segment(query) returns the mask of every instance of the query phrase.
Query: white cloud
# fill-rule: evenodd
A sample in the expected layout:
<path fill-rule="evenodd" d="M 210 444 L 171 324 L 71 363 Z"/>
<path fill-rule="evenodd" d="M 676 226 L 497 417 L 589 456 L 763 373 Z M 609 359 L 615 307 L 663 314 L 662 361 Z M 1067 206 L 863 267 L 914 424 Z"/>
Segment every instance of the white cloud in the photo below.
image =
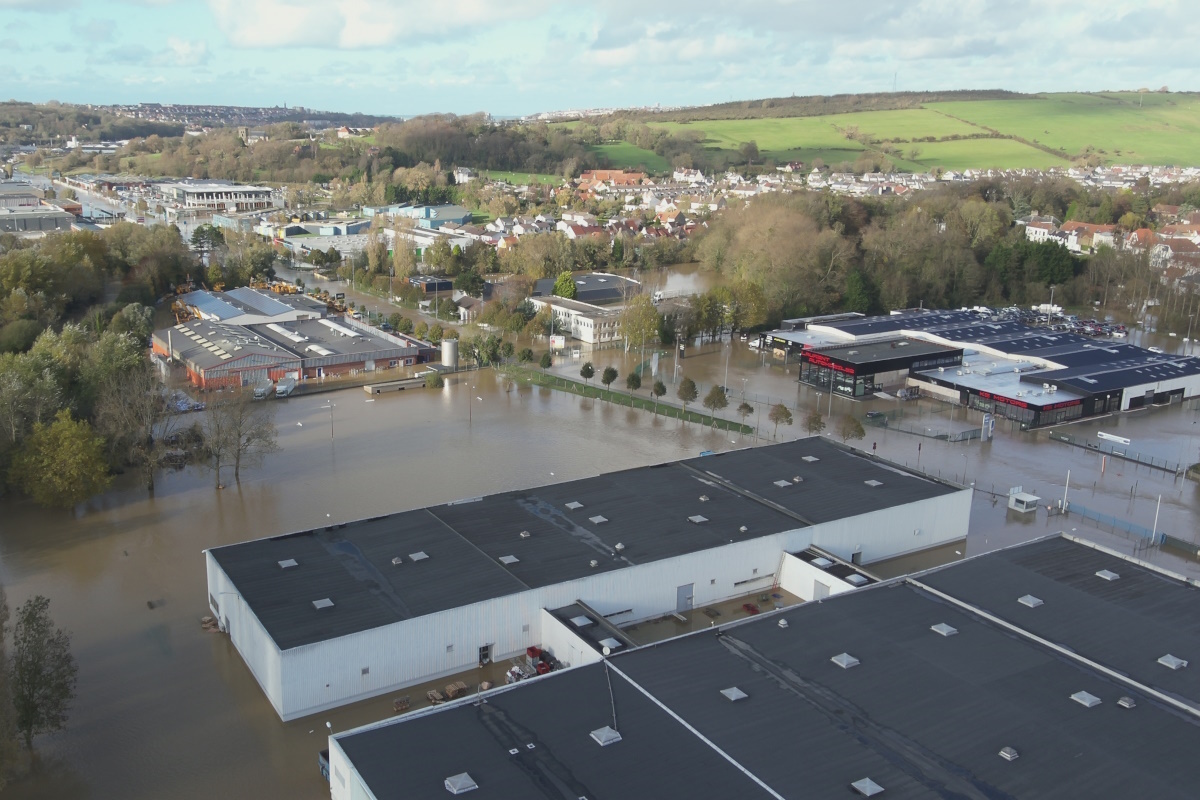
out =
<path fill-rule="evenodd" d="M 208 4 L 219 28 L 234 46 L 247 48 L 296 47 L 352 49 L 383 47 L 403 42 L 416 42 L 460 36 L 469 31 L 479 30 L 508 19 L 535 14 L 551 4 L 546 0 L 513 0 L 503 4 L 486 0 L 441 0 L 435 4 L 413 0 L 209 0 Z"/>
<path fill-rule="evenodd" d="M 166 65 L 185 67 L 191 67 L 201 65 L 207 61 L 209 56 L 206 42 L 200 41 L 193 41 L 185 40 L 174 37 L 167 37 L 167 48 L 160 53 L 157 60 Z"/>

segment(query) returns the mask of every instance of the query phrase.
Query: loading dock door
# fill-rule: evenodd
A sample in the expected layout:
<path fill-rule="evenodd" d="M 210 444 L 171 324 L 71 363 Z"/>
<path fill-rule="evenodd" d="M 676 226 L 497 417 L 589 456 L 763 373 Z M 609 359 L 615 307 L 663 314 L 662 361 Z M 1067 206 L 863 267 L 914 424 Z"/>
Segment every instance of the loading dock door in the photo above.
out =
<path fill-rule="evenodd" d="M 677 612 L 683 612 L 692 610 L 694 593 L 693 590 L 694 584 L 688 584 L 677 587 Z"/>

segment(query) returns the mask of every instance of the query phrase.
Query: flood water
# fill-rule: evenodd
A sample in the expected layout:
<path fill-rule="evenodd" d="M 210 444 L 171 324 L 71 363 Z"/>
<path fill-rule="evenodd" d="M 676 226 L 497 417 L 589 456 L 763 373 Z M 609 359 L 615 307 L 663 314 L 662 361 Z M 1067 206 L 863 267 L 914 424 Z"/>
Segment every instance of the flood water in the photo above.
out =
<path fill-rule="evenodd" d="M 325 721 L 338 731 L 391 715 L 388 695 L 325 714 L 282 724 L 224 635 L 202 632 L 198 620 L 207 613 L 203 548 L 504 490 L 532 486 L 752 444 L 755 440 L 526 384 L 507 393 L 494 372 L 489 370 L 457 376 L 444 391 L 413 391 L 367 398 L 360 388 L 272 402 L 282 450 L 243 477 L 242 485 L 216 491 L 212 473 L 198 467 L 164 475 L 153 498 L 127 481 L 75 514 L 44 511 L 5 499 L 0 534 L 0 573 L 14 607 L 35 593 L 48 595 L 54 620 L 74 633 L 73 648 L 80 667 L 77 699 L 66 732 L 38 739 L 39 772 L 6 792 L 12 798 L 97 798 L 328 797 L 328 786 L 317 772 L 316 753 L 325 746 Z M 1000 427 L 994 443 L 961 445 L 922 439 L 921 466 L 982 487 L 1021 484 L 1049 499 L 1058 497 L 1068 468 L 1080 501 L 1149 525 L 1158 493 L 1163 495 L 1159 527 L 1176 533 L 1197 530 L 1197 485 L 1130 465 L 1111 462 L 1102 477 L 1094 454 Z M 828 397 L 796 384 L 795 367 L 772 362 L 737 342 L 695 347 L 678 370 L 703 384 L 728 383 L 736 405 L 742 388 L 758 408 L 769 402 L 828 406 Z M 1128 542 L 1066 518 L 1047 519 L 1044 512 L 1016 521 L 986 495 L 975 495 L 969 555 L 1067 527 L 1122 548 Z M 1163 457 L 1196 449 L 1197 412 L 1176 407 L 1073 427 L 1117 431 Z M 917 436 L 870 428 L 861 446 L 902 463 L 917 460 Z M 974 422 L 949 418 L 943 406 L 910 403 L 912 418 L 962 426 Z M 590 355 L 599 367 L 612 362 L 625 374 L 642 356 L 616 349 Z M 554 369 L 577 376 L 579 363 L 564 358 Z M 674 363 L 665 355 L 660 366 L 670 387 Z M 798 423 L 780 431 L 780 439 L 802 435 Z M 836 399 L 835 416 L 852 408 L 849 400 Z M 772 436 L 763 412 L 760 442 Z M 878 399 L 853 410 L 890 406 Z"/>

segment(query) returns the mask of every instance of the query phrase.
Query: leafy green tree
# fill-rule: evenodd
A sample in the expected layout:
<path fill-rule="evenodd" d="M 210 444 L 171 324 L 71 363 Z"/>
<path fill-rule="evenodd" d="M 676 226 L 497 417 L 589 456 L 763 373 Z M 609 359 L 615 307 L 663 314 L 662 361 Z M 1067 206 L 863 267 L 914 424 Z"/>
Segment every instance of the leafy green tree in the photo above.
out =
<path fill-rule="evenodd" d="M 515 352 L 515 345 L 510 341 L 506 340 L 501 344 L 500 351 L 502 357 L 507 364 L 513 357 Z"/>
<path fill-rule="evenodd" d="M 148 491 L 153 492 L 155 488 L 155 474 L 167 452 L 167 443 L 176 429 L 179 418 L 153 367 L 144 360 L 136 370 L 123 374 L 110 376 L 100 388 L 96 411 L 96 428 L 103 436 L 110 452 L 118 465 L 128 464 L 139 470 Z"/>
<path fill-rule="evenodd" d="M 603 371 L 601 377 L 601 381 L 605 386 L 607 391 L 611 389 L 611 385 L 618 377 L 618 372 L 614 366 L 607 366 Z"/>
<path fill-rule="evenodd" d="M 530 363 L 534 361 L 534 354 L 531 348 L 522 348 L 519 352 L 517 356 L 519 363 Z"/>
<path fill-rule="evenodd" d="M 40 505 L 47 507 L 69 508 L 106 489 L 111 481 L 104 453 L 104 443 L 85 420 L 74 420 L 68 410 L 61 410 L 50 425 L 36 423 L 32 433 L 14 459 L 10 471 L 10 479 Z"/>
<path fill-rule="evenodd" d="M 569 299 L 573 299 L 577 297 L 577 287 L 572 274 L 570 271 L 562 271 L 557 277 L 554 285 L 553 294 L 557 296 Z"/>
<path fill-rule="evenodd" d="M 70 635 L 55 626 L 48 613 L 49 599 L 39 595 L 28 600 L 17 611 L 13 634 L 13 651 L 11 667 L 11 680 L 17 727 L 24 739 L 28 749 L 32 750 L 34 735 L 61 730 L 66 726 L 68 708 L 75 695 L 77 667 L 70 650 Z"/>
<path fill-rule="evenodd" d="M 552 366 L 553 360 L 549 351 L 545 351 L 542 355 L 539 361 L 539 366 L 543 371 L 547 370 Z"/>
<path fill-rule="evenodd" d="M 428 324 L 423 320 L 417 322 L 413 332 L 415 337 L 422 340 L 427 340 L 429 329 Z"/>
<path fill-rule="evenodd" d="M 414 324 L 412 320 L 407 317 L 402 316 L 397 324 L 393 325 L 398 332 L 406 334 L 414 334 Z"/>
<path fill-rule="evenodd" d="M 454 280 L 453 285 L 456 290 L 462 291 L 471 296 L 478 297 L 483 294 L 485 287 L 485 281 L 475 270 L 468 270 L 460 273 Z"/>
<path fill-rule="evenodd" d="M 807 433 L 811 435 L 819 435 L 826 427 L 825 422 L 819 410 L 812 410 L 805 416 L 804 427 Z"/>
<path fill-rule="evenodd" d="M 777 438 L 778 427 L 780 424 L 791 425 L 793 422 L 793 417 L 791 412 L 784 404 L 780 403 L 772 406 L 767 418 L 774 424 L 773 438 Z"/>
<path fill-rule="evenodd" d="M 127 305 L 114 315 L 108 326 L 108 330 L 115 333 L 131 333 L 140 344 L 148 341 L 153 331 L 154 309 L 138 303 L 132 303 Z"/>
<path fill-rule="evenodd" d="M 838 434 L 844 443 L 850 440 L 860 440 L 865 438 L 865 431 L 860 421 L 850 414 L 846 414 L 838 421 Z"/>
<path fill-rule="evenodd" d="M 698 389 L 694 381 L 688 377 L 684 377 L 677 389 L 677 397 L 681 400 L 683 411 L 683 418 L 686 423 L 686 415 L 687 405 L 697 399 L 698 395 Z"/>
<path fill-rule="evenodd" d="M 703 405 L 710 410 L 710 426 L 715 428 L 715 412 L 722 410 L 728 406 L 728 398 L 724 387 L 715 384 L 706 395 L 703 401 Z"/>
<path fill-rule="evenodd" d="M 444 387 L 445 382 L 440 372 L 434 371 L 426 375 L 425 382 L 425 387 L 432 389 L 440 389 Z"/>
<path fill-rule="evenodd" d="M 445 335 L 445 331 L 442 325 L 438 324 L 434 324 L 428 331 L 428 341 L 435 345 L 440 344 Z"/>
<path fill-rule="evenodd" d="M 651 389 L 651 393 L 654 398 L 654 412 L 655 416 L 657 412 L 657 403 L 661 397 L 665 395 L 667 391 L 665 384 L 660 380 L 656 380 Z"/>
<path fill-rule="evenodd" d="M 625 381 L 627 389 L 632 393 L 638 391 L 641 387 L 641 376 L 635 371 L 628 373 Z"/>
<path fill-rule="evenodd" d="M 405 318 L 400 313 L 394 312 L 388 316 L 387 321 L 390 326 L 393 330 L 399 331 L 403 321 Z"/>
<path fill-rule="evenodd" d="M 582 365 L 580 372 L 581 377 L 585 380 L 585 387 L 590 381 L 590 379 L 594 377 L 595 373 L 594 365 L 589 360 Z"/>
<path fill-rule="evenodd" d="M 745 425 L 745 421 L 747 417 L 754 413 L 755 409 L 752 405 L 744 401 L 739 404 L 736 410 L 736 412 L 740 418 L 743 425 Z"/>

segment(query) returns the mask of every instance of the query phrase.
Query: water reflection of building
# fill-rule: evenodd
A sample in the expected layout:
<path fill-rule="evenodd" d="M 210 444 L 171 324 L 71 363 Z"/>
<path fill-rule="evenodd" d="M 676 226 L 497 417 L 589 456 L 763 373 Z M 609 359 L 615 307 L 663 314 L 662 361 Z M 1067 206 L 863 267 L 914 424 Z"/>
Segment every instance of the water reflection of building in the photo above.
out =
<path fill-rule="evenodd" d="M 582 602 L 595 613 L 597 626 L 614 628 L 673 612 L 681 614 L 731 598 L 781 590 L 806 600 L 816 599 L 866 583 L 853 566 L 958 540 L 966 535 L 971 491 L 922 476 L 817 437 L 788 443 L 620 472 L 208 550 L 206 555 L 210 606 L 280 716 L 289 719 L 475 668 L 478 664 L 523 654 L 529 645 L 553 646 L 559 660 L 579 664 L 593 655 L 571 647 L 563 623 L 549 611 Z M 815 544 L 846 564 L 817 563 L 803 552 Z"/>
<path fill-rule="evenodd" d="M 479 797 L 544 797 L 543 785 L 564 785 L 553 797 L 699 798 L 972 797 L 1195 797 L 1200 764 L 1188 755 L 1200 732 L 1200 694 L 1187 662 L 1200 646 L 1195 627 L 1198 591 L 1184 579 L 1071 537 L 1055 536 L 933 570 L 646 647 L 613 649 L 566 672 L 329 737 L 330 788 L 334 800 L 362 797 L 436 798 L 477 786 Z"/>
<path fill-rule="evenodd" d="M 787 320 L 780 330 L 761 334 L 757 344 L 779 358 L 801 362 L 800 381 L 853 398 L 866 398 L 882 387 L 905 388 L 1018 422 L 1025 427 L 1040 427 L 1115 412 L 1177 402 L 1200 395 L 1200 358 L 1155 352 L 1122 342 L 1032 325 L 1015 314 L 996 314 L 971 310 L 951 311 L 911 310 L 869 318 L 855 313 Z"/>

